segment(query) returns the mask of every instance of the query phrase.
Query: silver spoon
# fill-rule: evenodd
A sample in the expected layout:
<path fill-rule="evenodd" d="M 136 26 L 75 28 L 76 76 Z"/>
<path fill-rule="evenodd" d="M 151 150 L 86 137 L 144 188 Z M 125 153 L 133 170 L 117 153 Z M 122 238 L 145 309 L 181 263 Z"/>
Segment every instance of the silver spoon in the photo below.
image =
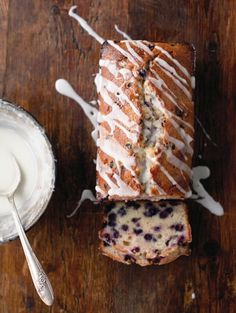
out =
<path fill-rule="evenodd" d="M 1 186 L 0 192 L 0 196 L 5 196 L 8 200 L 11 205 L 11 212 L 13 216 L 18 233 L 29 268 L 34 285 L 39 296 L 46 305 L 52 305 L 54 300 L 53 290 L 49 280 L 37 258 L 33 251 L 27 238 L 25 232 L 21 223 L 20 219 L 15 203 L 14 198 L 14 194 L 21 180 L 21 175 L 19 167 L 13 155 L 5 151 L 4 152 L 6 157 L 5 159 L 6 161 L 5 172 L 12 173 L 14 174 L 14 178 L 10 186 L 3 187 Z M 4 164 L 1 164 L 2 169 L 4 168 Z M 4 163 L 4 157 L 3 158 L 2 158 Z"/>

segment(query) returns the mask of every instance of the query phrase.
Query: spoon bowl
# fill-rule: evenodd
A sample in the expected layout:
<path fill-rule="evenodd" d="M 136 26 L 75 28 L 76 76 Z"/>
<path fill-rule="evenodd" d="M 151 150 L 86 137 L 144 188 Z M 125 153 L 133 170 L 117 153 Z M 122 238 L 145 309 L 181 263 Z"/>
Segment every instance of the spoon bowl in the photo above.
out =
<path fill-rule="evenodd" d="M 5 149 L 1 149 L 0 152 L 1 159 L 0 166 L 0 172 L 4 174 L 1 175 L 2 178 L 0 182 L 0 196 L 4 196 L 8 198 L 14 194 L 18 187 L 20 183 L 21 179 L 21 174 L 20 169 L 17 163 L 15 158 L 10 152 Z M 5 179 L 6 177 L 3 172 L 7 172 L 8 179 Z M 6 186 L 4 186 L 4 178 L 6 182 Z"/>

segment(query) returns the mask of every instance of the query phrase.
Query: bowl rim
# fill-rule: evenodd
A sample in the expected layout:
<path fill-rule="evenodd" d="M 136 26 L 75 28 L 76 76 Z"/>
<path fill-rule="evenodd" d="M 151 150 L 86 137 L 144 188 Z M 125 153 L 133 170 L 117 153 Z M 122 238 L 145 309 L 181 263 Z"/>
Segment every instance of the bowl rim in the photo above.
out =
<path fill-rule="evenodd" d="M 33 127 L 37 128 L 41 135 L 45 141 L 48 152 L 51 159 L 51 172 L 52 176 L 50 182 L 51 188 L 48 190 L 47 195 L 37 215 L 32 215 L 30 219 L 28 219 L 29 223 L 23 225 L 25 231 L 27 231 L 36 224 L 45 211 L 52 197 L 55 188 L 56 174 L 56 166 L 55 162 L 56 162 L 52 146 L 43 126 L 39 123 L 33 115 L 21 106 L 17 104 L 1 98 L 0 101 L 0 107 L 7 110 L 16 112 L 21 113 L 32 122 Z M 13 240 L 19 236 L 16 231 L 12 233 L 1 238 L 0 245 Z"/>

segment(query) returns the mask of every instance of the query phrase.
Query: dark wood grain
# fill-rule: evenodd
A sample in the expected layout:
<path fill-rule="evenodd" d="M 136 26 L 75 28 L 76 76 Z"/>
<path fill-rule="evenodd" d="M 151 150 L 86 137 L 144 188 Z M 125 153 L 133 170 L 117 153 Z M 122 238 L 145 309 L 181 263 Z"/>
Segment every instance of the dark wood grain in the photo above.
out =
<path fill-rule="evenodd" d="M 0 0 L 0 96 L 21 105 L 32 113 L 45 128 L 52 143 L 57 161 L 57 179 L 55 192 L 47 210 L 41 219 L 28 233 L 32 245 L 49 276 L 55 291 L 55 303 L 52 308 L 45 307 L 38 298 L 34 290 L 19 241 L 15 240 L 0 247 L 0 313 L 22 312 L 99 313 L 181 313 L 185 312 L 216 313 L 234 313 L 236 309 L 236 192 L 236 133 L 235 129 L 236 121 L 236 2 L 232 0 L 201 0 L 197 1 L 183 0 L 114 0 L 90 1 L 12 0 Z M 208 189 L 225 207 L 225 216 L 217 218 L 195 204 L 190 203 L 193 232 L 193 253 L 189 258 L 183 257 L 171 264 L 161 267 L 140 268 L 136 266 L 124 266 L 99 255 L 97 233 L 101 223 L 101 210 L 86 202 L 79 214 L 70 220 L 65 217 L 76 205 L 83 188 L 95 188 L 95 169 L 93 163 L 96 151 L 90 136 L 91 126 L 76 103 L 57 94 L 54 88 L 55 80 L 60 77 L 68 79 L 83 98 L 90 100 L 96 98 L 92 75 L 98 70 L 99 44 L 85 33 L 66 13 L 72 4 L 77 4 L 81 15 L 105 38 L 121 39 L 114 29 L 114 23 L 118 25 L 135 39 L 170 41 L 188 41 L 195 45 L 197 53 L 196 75 L 197 79 L 196 98 L 196 113 L 217 145 L 210 143 L 196 123 L 195 164 L 209 165 L 213 174 L 206 182 Z M 193 291 L 197 298 L 191 299 Z"/>

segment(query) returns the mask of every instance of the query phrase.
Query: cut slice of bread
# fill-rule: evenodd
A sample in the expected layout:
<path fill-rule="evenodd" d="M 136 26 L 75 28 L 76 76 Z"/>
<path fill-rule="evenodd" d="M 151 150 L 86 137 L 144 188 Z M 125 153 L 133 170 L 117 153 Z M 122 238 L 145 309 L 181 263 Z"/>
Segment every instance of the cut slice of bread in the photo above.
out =
<path fill-rule="evenodd" d="M 99 233 L 99 237 L 102 241 L 100 247 L 103 254 L 117 261 L 129 264 L 134 263 L 144 266 L 155 264 L 165 264 L 170 262 L 182 255 L 189 255 L 189 244 L 191 241 L 191 228 L 188 219 L 187 207 L 184 202 L 174 201 L 165 201 L 155 202 L 145 201 L 113 202 L 106 205 L 105 208 L 106 215 L 105 215 L 103 228 Z"/>

